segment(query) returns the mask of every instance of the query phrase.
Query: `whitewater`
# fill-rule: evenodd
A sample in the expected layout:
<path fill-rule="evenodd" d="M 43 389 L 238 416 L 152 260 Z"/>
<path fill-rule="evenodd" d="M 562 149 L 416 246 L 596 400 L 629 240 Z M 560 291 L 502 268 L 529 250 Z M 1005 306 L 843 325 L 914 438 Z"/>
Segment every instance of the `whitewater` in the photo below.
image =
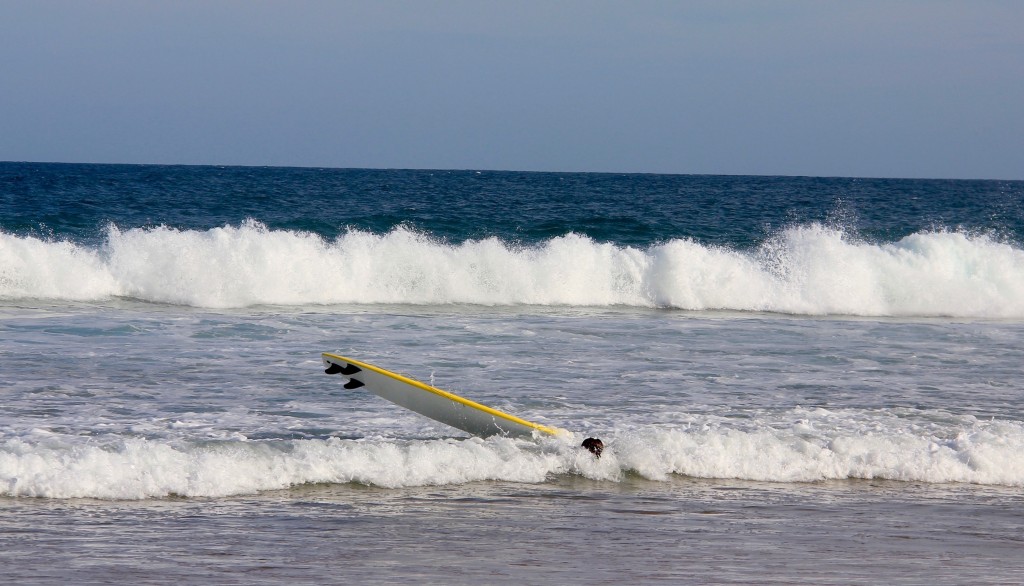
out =
<path fill-rule="evenodd" d="M 41 307 L 8 306 L 2 314 L 7 409 L 0 438 L 0 489 L 8 496 L 123 499 L 238 496 L 314 484 L 355 484 L 391 488 L 503 481 L 536 484 L 567 476 L 616 483 L 635 477 L 663 483 L 679 477 L 781 482 L 870 479 L 1024 487 L 1024 410 L 1016 399 L 1023 328 L 1018 322 L 815 318 L 655 309 L 373 305 L 215 310 L 117 300 Z M 525 440 L 471 438 L 363 392 L 346 390 L 321 371 L 320 350 L 350 353 L 537 422 L 571 430 L 569 438 Z M 577 447 L 586 434 L 603 437 L 609 449 L 598 462 Z"/>
<path fill-rule="evenodd" d="M 358 484 L 391 488 L 501 481 L 538 484 L 560 475 L 575 475 L 600 481 L 621 482 L 627 474 L 664 482 L 672 475 L 700 478 L 792 482 L 857 479 L 880 479 L 941 484 L 954 482 L 1015 487 L 1024 486 L 1024 430 L 1020 422 L 968 422 L 922 430 L 901 421 L 874 421 L 872 425 L 844 432 L 835 428 L 865 415 L 823 412 L 785 414 L 793 423 L 781 429 L 761 420 L 755 424 L 763 429 L 747 431 L 716 422 L 696 422 L 687 428 L 667 430 L 652 426 L 604 437 L 615 448 L 598 460 L 577 449 L 577 436 L 560 443 L 551 440 L 534 443 L 497 438 L 400 441 L 385 438 L 264 441 L 163 441 L 131 437 L 95 438 L 86 443 L 37 430 L 23 438 L 7 439 L 0 447 L 0 485 L 8 496 L 64 498 L 139 499 L 172 497 L 222 497 L 285 489 L 310 484 Z M 815 420 L 830 423 L 816 431 Z"/>
<path fill-rule="evenodd" d="M 952 231 L 919 232 L 888 244 L 872 244 L 850 237 L 844 230 L 816 224 L 785 229 L 751 251 L 707 245 L 688 239 L 673 239 L 641 248 L 599 241 L 573 232 L 530 246 L 490 238 L 453 244 L 401 226 L 381 235 L 353 230 L 331 241 L 313 233 L 271 229 L 252 219 L 240 225 L 197 231 L 164 227 L 123 229 L 110 225 L 104 242 L 94 246 L 0 233 L 0 300 L 33 299 L 91 301 L 120 297 L 144 301 L 210 308 L 238 308 L 262 305 L 353 304 L 615 306 L 773 312 L 798 315 L 927 316 L 1024 318 L 1024 250 L 988 236 Z"/>

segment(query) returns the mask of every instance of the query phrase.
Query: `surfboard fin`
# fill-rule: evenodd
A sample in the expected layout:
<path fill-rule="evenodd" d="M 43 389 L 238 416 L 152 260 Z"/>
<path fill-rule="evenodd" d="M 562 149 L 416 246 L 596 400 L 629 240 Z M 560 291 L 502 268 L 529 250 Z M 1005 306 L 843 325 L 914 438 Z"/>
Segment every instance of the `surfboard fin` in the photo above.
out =
<path fill-rule="evenodd" d="M 355 379 L 351 379 L 347 383 L 343 385 L 344 388 L 349 390 L 359 388 L 366 385 L 362 382 Z"/>
<path fill-rule="evenodd" d="M 325 371 L 326 374 L 342 374 L 348 376 L 355 374 L 361 371 L 361 369 L 351 364 L 346 364 L 344 367 L 336 363 L 331 363 L 329 367 Z"/>

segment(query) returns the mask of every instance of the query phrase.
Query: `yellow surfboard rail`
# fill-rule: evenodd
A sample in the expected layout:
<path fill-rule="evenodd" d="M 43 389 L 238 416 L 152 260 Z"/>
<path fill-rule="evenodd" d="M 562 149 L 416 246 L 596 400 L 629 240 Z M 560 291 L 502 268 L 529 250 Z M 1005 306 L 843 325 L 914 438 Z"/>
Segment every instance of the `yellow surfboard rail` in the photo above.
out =
<path fill-rule="evenodd" d="M 325 351 L 322 355 L 325 361 L 338 361 L 347 363 L 362 369 L 369 370 L 416 388 L 433 394 L 470 408 L 486 413 L 496 418 L 515 423 L 552 436 L 567 433 L 565 430 L 534 423 L 443 390 L 365 362 Z"/>

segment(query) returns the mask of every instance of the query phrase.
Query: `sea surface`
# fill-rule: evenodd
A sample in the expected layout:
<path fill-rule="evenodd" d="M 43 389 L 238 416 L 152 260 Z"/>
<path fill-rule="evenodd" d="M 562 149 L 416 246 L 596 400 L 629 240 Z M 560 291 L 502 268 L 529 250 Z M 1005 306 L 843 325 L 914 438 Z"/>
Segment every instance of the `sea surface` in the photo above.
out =
<path fill-rule="evenodd" d="M 8 583 L 211 583 L 234 584 L 422 583 L 1015 584 L 1024 582 L 1024 182 L 867 179 L 0 163 L 0 573 Z M 569 438 L 471 438 L 324 374 L 320 354 L 326 350 L 368 361 L 536 422 L 571 430 Z M 607 447 L 600 460 L 578 447 L 584 437 L 600 437 Z"/>

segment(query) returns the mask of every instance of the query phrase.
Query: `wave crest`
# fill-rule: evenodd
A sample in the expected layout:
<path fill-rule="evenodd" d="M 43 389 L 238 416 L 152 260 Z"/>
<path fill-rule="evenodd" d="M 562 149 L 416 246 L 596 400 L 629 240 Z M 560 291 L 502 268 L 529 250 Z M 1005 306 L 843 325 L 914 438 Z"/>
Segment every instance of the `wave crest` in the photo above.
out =
<path fill-rule="evenodd" d="M 100 300 L 112 297 L 211 308 L 228 308 L 267 305 L 348 304 L 457 304 L 667 307 L 690 310 L 763 311 L 810 315 L 1024 317 L 1024 250 L 988 237 L 949 231 L 916 233 L 891 244 L 869 244 L 851 239 L 841 230 L 815 225 L 787 228 L 756 249 L 741 251 L 677 239 L 641 248 L 604 243 L 571 233 L 531 246 L 519 246 L 493 238 L 449 244 L 402 227 L 385 234 L 351 231 L 330 242 L 313 233 L 271 229 L 251 220 L 243 224 L 200 231 L 159 227 L 122 230 L 112 225 L 103 244 L 95 247 L 0 233 L 0 299 Z"/>

